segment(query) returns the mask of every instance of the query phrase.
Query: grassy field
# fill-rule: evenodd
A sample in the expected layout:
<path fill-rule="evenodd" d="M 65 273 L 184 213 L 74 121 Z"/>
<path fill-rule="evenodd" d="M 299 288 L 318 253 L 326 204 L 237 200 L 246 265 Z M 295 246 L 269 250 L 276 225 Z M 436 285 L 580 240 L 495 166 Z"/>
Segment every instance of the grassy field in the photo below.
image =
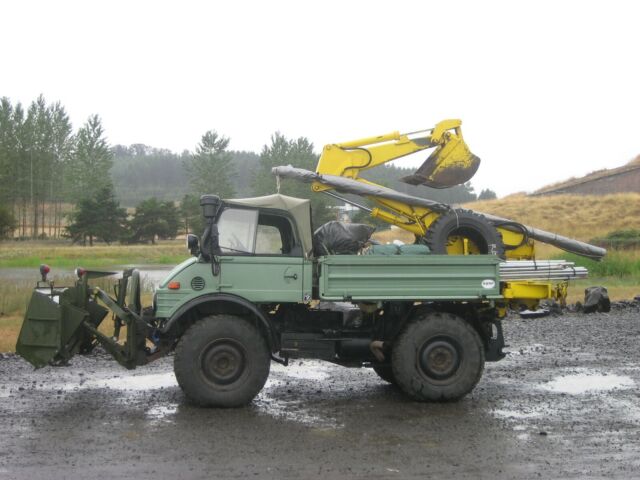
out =
<path fill-rule="evenodd" d="M 85 247 L 62 242 L 48 241 L 25 241 L 21 242 L 11 241 L 0 242 L 0 268 L 21 267 L 37 267 L 44 262 L 52 267 L 67 268 L 73 268 L 80 266 L 87 268 L 107 267 L 117 265 L 164 264 L 177 264 L 189 256 L 183 240 L 174 241 L 162 241 L 155 245 L 111 245 L 97 244 L 92 247 Z"/>

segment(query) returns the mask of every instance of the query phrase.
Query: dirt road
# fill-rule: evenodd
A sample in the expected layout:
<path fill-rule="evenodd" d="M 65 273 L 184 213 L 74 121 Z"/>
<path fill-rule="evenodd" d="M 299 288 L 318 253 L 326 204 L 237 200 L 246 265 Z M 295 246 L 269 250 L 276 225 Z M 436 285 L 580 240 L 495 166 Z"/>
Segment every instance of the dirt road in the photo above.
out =
<path fill-rule="evenodd" d="M 97 478 L 454 478 L 640 478 L 640 312 L 636 305 L 607 314 L 579 315 L 575 314 L 531 320 L 511 319 L 504 323 L 509 353 L 504 361 L 487 365 L 485 374 L 475 392 L 456 404 L 414 404 L 368 369 L 350 370 L 316 361 L 297 362 L 290 368 L 273 365 L 268 385 L 250 407 L 230 410 L 206 410 L 189 405 L 174 380 L 171 357 L 133 372 L 126 372 L 102 355 L 74 359 L 71 367 L 34 370 L 15 355 L 0 359 L 0 479 Z"/>

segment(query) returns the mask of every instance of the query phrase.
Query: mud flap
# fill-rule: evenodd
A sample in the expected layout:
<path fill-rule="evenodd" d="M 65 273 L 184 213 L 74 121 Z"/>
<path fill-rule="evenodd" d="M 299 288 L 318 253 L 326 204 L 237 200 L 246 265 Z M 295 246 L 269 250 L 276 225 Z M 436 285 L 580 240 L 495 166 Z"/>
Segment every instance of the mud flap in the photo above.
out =
<path fill-rule="evenodd" d="M 62 305 L 55 302 L 52 296 L 35 291 L 32 295 L 18 339 L 16 346 L 16 352 L 35 367 L 40 368 L 58 360 L 67 360 L 72 354 L 66 350 L 66 346 L 73 343 L 73 338 L 88 314 L 83 310 L 68 304 Z"/>

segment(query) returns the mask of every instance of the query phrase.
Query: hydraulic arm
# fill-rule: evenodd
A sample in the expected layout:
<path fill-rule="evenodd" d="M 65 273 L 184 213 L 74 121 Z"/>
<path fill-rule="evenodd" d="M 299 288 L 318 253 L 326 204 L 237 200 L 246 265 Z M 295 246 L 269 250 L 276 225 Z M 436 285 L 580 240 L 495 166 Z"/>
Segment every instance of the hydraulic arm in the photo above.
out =
<path fill-rule="evenodd" d="M 434 188 L 448 188 L 468 181 L 476 173 L 481 160 L 471 153 L 463 139 L 459 120 L 444 120 L 431 129 L 402 134 L 396 131 L 385 135 L 325 146 L 317 166 L 317 173 L 334 175 L 358 179 L 360 172 L 417 152 L 435 147 L 435 149 L 415 174 L 402 178 L 404 182 L 414 185 L 422 184 Z M 320 184 L 314 184 L 314 191 L 324 191 L 327 187 Z"/>

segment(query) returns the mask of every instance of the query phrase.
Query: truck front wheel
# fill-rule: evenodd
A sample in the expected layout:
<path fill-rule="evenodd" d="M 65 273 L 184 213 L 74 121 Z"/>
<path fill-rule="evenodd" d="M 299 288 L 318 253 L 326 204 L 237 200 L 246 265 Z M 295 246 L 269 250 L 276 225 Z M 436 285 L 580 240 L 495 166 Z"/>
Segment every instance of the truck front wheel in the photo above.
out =
<path fill-rule="evenodd" d="M 412 398 L 419 401 L 440 401 L 457 400 L 471 391 L 481 378 L 485 361 L 483 344 L 478 334 L 471 325 L 458 316 L 447 313 L 432 312 L 423 315 L 408 325 L 395 342 L 392 352 L 392 365 L 394 377 L 399 387 Z"/>
<path fill-rule="evenodd" d="M 177 344 L 174 362 L 174 370 L 178 383 L 189 399 L 202 406 L 223 407 L 236 407 L 248 404 L 263 387 L 268 377 L 270 368 L 270 354 L 264 337 L 256 327 L 242 318 L 229 315 L 214 315 L 200 320 L 188 329 Z"/>

